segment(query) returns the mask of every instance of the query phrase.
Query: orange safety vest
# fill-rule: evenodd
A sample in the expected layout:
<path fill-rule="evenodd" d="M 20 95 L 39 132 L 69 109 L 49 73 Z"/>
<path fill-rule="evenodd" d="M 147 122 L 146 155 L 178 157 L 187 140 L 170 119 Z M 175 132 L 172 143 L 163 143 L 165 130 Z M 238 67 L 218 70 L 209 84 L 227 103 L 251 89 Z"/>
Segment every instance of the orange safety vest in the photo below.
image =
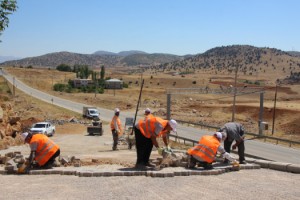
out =
<path fill-rule="evenodd" d="M 145 115 L 145 120 L 147 118 L 151 118 L 155 116 L 151 114 L 151 113 L 147 115 Z"/>
<path fill-rule="evenodd" d="M 199 142 L 195 147 L 191 148 L 188 150 L 188 154 L 193 156 L 195 158 L 200 161 L 209 162 L 207 163 L 212 163 L 215 159 L 216 154 L 219 146 L 220 146 L 220 142 L 215 136 L 211 136 L 205 135 L 207 136 L 203 136 L 199 141 Z"/>
<path fill-rule="evenodd" d="M 114 115 L 114 117 L 112 119 L 111 124 L 110 122 L 111 130 L 115 130 L 113 129 L 118 130 L 121 132 L 122 132 L 121 122 L 118 116 Z"/>
<path fill-rule="evenodd" d="M 153 117 L 147 117 L 144 119 L 139 120 L 137 128 L 138 128 L 143 135 L 147 138 L 151 138 L 152 135 L 156 137 L 166 133 L 166 132 L 162 130 L 167 126 L 168 122 L 168 120 L 163 120 L 162 118 L 151 116 Z"/>
<path fill-rule="evenodd" d="M 42 134 L 36 134 L 32 136 L 32 137 L 29 144 L 30 145 L 31 151 L 36 151 L 35 158 L 34 158 L 40 166 L 42 166 L 56 153 L 59 148 L 59 146 L 46 136 Z"/>

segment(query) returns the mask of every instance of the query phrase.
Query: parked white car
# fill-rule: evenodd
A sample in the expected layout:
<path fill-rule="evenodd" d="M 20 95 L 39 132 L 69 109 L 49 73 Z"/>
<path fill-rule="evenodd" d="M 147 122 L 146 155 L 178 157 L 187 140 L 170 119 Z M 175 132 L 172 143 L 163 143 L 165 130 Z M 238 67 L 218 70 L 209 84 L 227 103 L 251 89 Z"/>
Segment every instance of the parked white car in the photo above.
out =
<path fill-rule="evenodd" d="M 49 122 L 40 122 L 33 124 L 34 125 L 30 128 L 30 132 L 33 134 L 35 134 L 39 133 L 43 134 L 47 136 L 53 136 L 55 132 L 55 126 L 53 125 Z"/>

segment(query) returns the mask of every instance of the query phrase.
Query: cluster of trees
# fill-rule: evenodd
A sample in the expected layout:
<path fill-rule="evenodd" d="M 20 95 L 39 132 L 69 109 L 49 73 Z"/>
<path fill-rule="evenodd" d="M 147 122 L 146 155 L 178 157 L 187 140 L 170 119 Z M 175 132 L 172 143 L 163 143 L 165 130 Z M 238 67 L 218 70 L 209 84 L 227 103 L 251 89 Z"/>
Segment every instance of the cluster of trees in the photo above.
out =
<path fill-rule="evenodd" d="M 61 64 L 56 67 L 56 70 L 61 71 L 68 72 L 72 72 L 76 73 L 76 77 L 80 79 L 86 79 L 90 78 L 93 82 L 94 84 L 84 86 L 76 87 L 75 86 L 73 81 L 69 79 L 68 84 L 66 84 L 58 83 L 54 84 L 53 89 L 55 91 L 66 92 L 70 93 L 75 92 L 94 93 L 100 93 L 100 94 L 104 93 L 105 79 L 104 80 L 105 74 L 105 68 L 103 65 L 101 68 L 100 74 L 94 71 L 89 69 L 90 68 L 86 65 L 77 65 L 77 64 L 71 67 L 71 66 L 65 64 Z M 111 78 L 107 77 L 106 80 Z"/>

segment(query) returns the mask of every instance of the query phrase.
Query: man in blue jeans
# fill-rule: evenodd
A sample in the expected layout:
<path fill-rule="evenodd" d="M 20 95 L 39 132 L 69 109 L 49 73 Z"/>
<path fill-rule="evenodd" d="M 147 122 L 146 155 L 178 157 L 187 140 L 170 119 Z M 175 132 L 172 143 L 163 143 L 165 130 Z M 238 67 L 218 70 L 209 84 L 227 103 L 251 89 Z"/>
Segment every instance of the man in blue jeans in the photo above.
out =
<path fill-rule="evenodd" d="M 220 132 L 225 132 L 227 133 L 227 137 L 224 142 L 224 147 L 226 152 L 230 153 L 231 149 L 231 146 L 234 140 L 236 142 L 232 147 L 233 150 L 237 148 L 238 148 L 239 162 L 241 164 L 246 164 L 244 152 L 245 152 L 245 148 L 244 141 L 245 130 L 243 126 L 239 123 L 233 122 L 228 122 L 230 123 L 226 123 L 219 131 Z M 227 163 L 229 162 L 226 158 L 224 162 Z"/>

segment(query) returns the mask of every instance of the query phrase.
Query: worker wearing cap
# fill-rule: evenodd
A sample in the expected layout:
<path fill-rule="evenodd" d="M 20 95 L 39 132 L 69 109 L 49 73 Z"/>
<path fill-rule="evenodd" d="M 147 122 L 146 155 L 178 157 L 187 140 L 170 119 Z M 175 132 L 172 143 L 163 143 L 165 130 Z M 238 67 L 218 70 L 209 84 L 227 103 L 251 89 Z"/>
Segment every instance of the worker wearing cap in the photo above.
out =
<path fill-rule="evenodd" d="M 168 145 L 167 134 L 171 131 L 176 131 L 177 122 L 173 119 L 169 120 L 165 120 L 161 118 L 152 116 L 153 117 L 142 119 L 136 124 L 134 128 L 135 132 L 136 146 L 137 154 L 137 158 L 136 167 L 139 168 L 145 168 L 146 166 L 151 167 L 155 167 L 149 163 L 149 160 L 153 146 L 154 145 L 158 150 L 159 154 L 163 153 L 162 152 L 162 148 L 160 148 L 156 139 L 157 137 L 162 136 L 164 144 L 168 147 Z"/>
<path fill-rule="evenodd" d="M 205 135 L 201 137 L 197 145 L 192 148 L 188 149 L 187 153 L 188 155 L 188 168 L 194 168 L 198 162 L 204 169 L 213 169 L 212 164 L 215 160 L 217 152 L 221 153 L 223 157 L 231 161 L 235 162 L 235 159 L 228 153 L 225 150 L 222 146 L 221 143 L 226 137 L 226 133 L 224 132 L 217 132 L 212 135 Z"/>
<path fill-rule="evenodd" d="M 151 112 L 150 108 L 146 108 L 144 112 L 145 118 L 148 117 L 153 117 L 152 113 Z"/>
<path fill-rule="evenodd" d="M 56 157 L 60 156 L 60 149 L 58 145 L 53 142 L 53 141 L 43 134 L 36 134 L 32 135 L 31 133 L 26 132 L 21 134 L 21 136 L 24 141 L 24 143 L 28 143 L 30 146 L 31 152 L 29 158 L 29 164 L 26 169 L 27 173 L 29 171 L 32 166 L 33 168 L 33 161 L 36 161 L 37 165 L 36 167 L 44 169 L 48 169 L 53 167 L 52 166 L 54 162 Z"/>
<path fill-rule="evenodd" d="M 245 157 L 245 149 L 244 140 L 245 130 L 242 124 L 234 122 L 228 122 L 230 123 L 226 123 L 219 131 L 221 132 L 225 132 L 227 133 L 227 137 L 224 142 L 224 147 L 226 151 L 226 152 L 230 153 L 231 149 L 231 146 L 234 140 L 236 142 L 232 147 L 232 149 L 234 149 L 238 148 L 239 162 L 241 164 L 246 164 Z M 226 160 L 223 162 L 227 163 L 230 161 Z"/>
<path fill-rule="evenodd" d="M 122 133 L 121 121 L 119 117 L 120 111 L 120 109 L 119 108 L 115 108 L 114 113 L 115 113 L 112 119 L 110 124 L 113 137 L 113 145 L 112 150 L 118 150 L 117 147 L 119 135 L 123 134 Z"/>

